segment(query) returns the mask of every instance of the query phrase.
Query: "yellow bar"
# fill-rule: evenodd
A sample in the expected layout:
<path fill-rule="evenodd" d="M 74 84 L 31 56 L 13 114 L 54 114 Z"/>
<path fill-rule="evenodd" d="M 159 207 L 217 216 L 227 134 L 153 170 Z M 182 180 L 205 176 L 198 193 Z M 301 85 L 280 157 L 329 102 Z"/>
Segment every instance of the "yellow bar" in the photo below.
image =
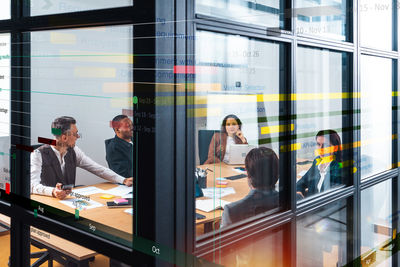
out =
<path fill-rule="evenodd" d="M 117 98 L 111 99 L 111 107 L 116 108 L 121 108 L 128 109 L 133 107 L 133 98 L 131 97 L 126 97 L 122 98 Z"/>
<path fill-rule="evenodd" d="M 115 78 L 116 76 L 116 69 L 114 68 L 109 68 L 91 67 L 75 67 L 74 70 L 74 75 L 75 77 L 84 78 Z"/>
<path fill-rule="evenodd" d="M 55 32 L 51 32 L 50 35 L 50 39 L 51 43 L 56 44 L 69 44 L 73 45 L 76 44 L 76 36 L 75 34 L 71 34 Z"/>
<path fill-rule="evenodd" d="M 233 103 L 245 103 L 268 102 L 273 102 L 289 100 L 295 101 L 312 100 L 337 99 L 359 98 L 361 93 L 342 93 L 315 93 L 293 94 L 265 94 L 243 95 L 213 95 L 212 98 L 213 99 L 201 96 L 196 97 L 196 104 L 210 104 Z"/>
<path fill-rule="evenodd" d="M 280 148 L 281 152 L 286 152 L 293 151 L 301 149 L 301 143 L 294 143 L 296 144 L 286 145 L 282 145 Z"/>
<path fill-rule="evenodd" d="M 196 92 L 217 91 L 221 91 L 222 87 L 223 86 L 219 83 L 195 83 L 195 90 Z"/>
<path fill-rule="evenodd" d="M 293 131 L 294 129 L 294 124 L 289 124 L 291 125 L 281 125 L 269 126 L 261 127 L 261 134 L 267 134 L 283 132 L 287 131 Z M 290 127 L 290 130 L 289 129 Z"/>
<path fill-rule="evenodd" d="M 63 61 L 86 62 L 93 62 L 112 63 L 116 63 L 133 64 L 134 60 L 133 59 L 133 54 L 121 53 L 114 53 L 98 52 L 82 51 L 78 51 L 60 50 L 60 59 Z"/>
<path fill-rule="evenodd" d="M 134 88 L 133 83 L 119 83 L 115 82 L 117 83 L 103 83 L 102 89 L 103 87 L 103 92 L 108 93 L 129 93 L 133 92 Z"/>
<path fill-rule="evenodd" d="M 202 117 L 221 116 L 221 109 L 219 108 L 197 108 L 195 109 L 188 109 L 188 117 Z"/>

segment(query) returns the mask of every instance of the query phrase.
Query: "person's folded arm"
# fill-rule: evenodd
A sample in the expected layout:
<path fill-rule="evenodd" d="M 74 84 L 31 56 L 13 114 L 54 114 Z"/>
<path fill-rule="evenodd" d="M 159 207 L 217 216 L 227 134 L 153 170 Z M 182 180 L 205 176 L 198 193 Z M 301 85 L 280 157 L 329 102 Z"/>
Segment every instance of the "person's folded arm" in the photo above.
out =
<path fill-rule="evenodd" d="M 225 227 L 231 224 L 232 224 L 231 217 L 230 219 L 229 207 L 230 206 L 226 205 L 223 212 L 221 221 L 220 228 Z"/>
<path fill-rule="evenodd" d="M 31 181 L 31 193 L 34 194 L 38 194 L 43 195 L 52 196 L 53 187 L 43 185 L 40 183 L 41 179 L 42 160 L 41 153 L 39 150 L 35 150 L 31 155 L 31 161 L 30 165 L 31 169 L 30 175 Z"/>
<path fill-rule="evenodd" d="M 117 174 L 113 171 L 103 166 L 102 166 L 94 161 L 86 155 L 76 146 L 75 145 L 74 150 L 76 154 L 77 166 L 86 170 L 102 178 L 114 183 L 119 183 L 123 184 L 125 178 Z"/>

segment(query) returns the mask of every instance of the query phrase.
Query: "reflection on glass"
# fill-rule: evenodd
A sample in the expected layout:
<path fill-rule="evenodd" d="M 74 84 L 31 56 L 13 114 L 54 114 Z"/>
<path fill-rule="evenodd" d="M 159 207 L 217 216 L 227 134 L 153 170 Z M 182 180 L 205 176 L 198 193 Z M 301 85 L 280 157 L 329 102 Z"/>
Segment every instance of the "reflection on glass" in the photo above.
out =
<path fill-rule="evenodd" d="M 228 208 L 235 206 L 237 201 L 246 201 L 252 198 L 254 193 L 254 187 L 250 188 L 245 168 L 245 159 L 248 152 L 257 147 L 268 148 L 270 152 L 279 155 L 279 134 L 285 131 L 293 131 L 293 126 L 279 120 L 279 115 L 285 114 L 280 112 L 278 95 L 285 82 L 285 54 L 286 48 L 283 44 L 260 41 L 243 37 L 214 33 L 198 30 L 196 38 L 196 51 L 195 104 L 194 109 L 189 109 L 195 118 L 196 146 L 195 153 L 198 183 L 196 204 L 198 216 L 196 220 L 197 234 L 200 235 L 219 228 L 222 212 L 217 206 L 232 203 Z M 266 211 L 274 207 L 276 192 L 273 187 L 278 188 L 275 175 L 258 175 L 268 180 L 272 183 L 268 188 L 266 195 L 274 195 L 274 200 L 269 207 L 264 207 L 266 203 L 261 204 L 258 210 L 248 214 L 247 218 Z M 227 225 L 246 218 L 242 216 L 229 216 L 225 214 Z M 218 198 L 217 202 L 212 202 L 211 198 Z"/>
<path fill-rule="evenodd" d="M 268 0 L 248 1 L 224 0 L 196 0 L 196 13 L 199 13 L 216 17 L 239 21 L 246 23 L 261 25 L 269 27 L 275 27 L 284 28 L 284 1 L 281 0 L 277 1 Z"/>
<path fill-rule="evenodd" d="M 387 50 L 392 50 L 392 37 L 393 25 L 392 21 L 393 17 L 392 2 L 397 3 L 390 0 L 360 0 L 359 3 L 360 25 L 360 40 L 362 46 L 377 48 Z"/>
<path fill-rule="evenodd" d="M 361 191 L 361 260 L 364 261 L 370 260 L 370 264 L 374 264 L 375 260 L 380 260 L 383 258 L 388 258 L 385 263 L 378 266 L 391 266 L 391 257 L 384 256 L 389 252 L 391 256 L 391 246 L 389 243 L 393 236 L 392 225 L 392 181 L 388 180 L 365 190 Z"/>
<path fill-rule="evenodd" d="M 277 231 L 271 232 L 265 232 L 261 235 L 249 238 L 226 248 L 220 249 L 213 254 L 205 258 L 206 260 L 225 266 L 261 267 L 270 266 L 284 266 L 283 251 L 283 247 L 285 242 L 282 229 Z"/>
<path fill-rule="evenodd" d="M 0 34 L 0 103 L 0 189 L 6 190 L 6 189 L 11 187 L 10 184 L 10 157 L 11 159 L 10 150 L 10 65 L 11 61 L 10 56 L 10 34 Z"/>
<path fill-rule="evenodd" d="M 342 200 L 301 217 L 297 221 L 297 266 L 311 267 L 316 266 L 343 266 L 347 263 L 346 260 L 347 233 L 346 202 Z"/>
<path fill-rule="evenodd" d="M 132 96 L 133 92 L 132 77 L 133 62 L 132 53 L 132 27 L 128 26 L 112 27 L 71 30 L 49 31 L 29 33 L 31 37 L 31 86 L 32 90 L 31 99 L 31 144 L 37 148 L 31 155 L 31 198 L 75 215 L 75 217 L 88 219 L 93 226 L 98 223 L 117 229 L 114 234 L 126 239 L 132 232 L 132 199 L 133 153 Z M 125 205 L 124 208 L 112 209 L 110 205 Z M 121 198 L 128 199 L 126 204 Z"/>
<path fill-rule="evenodd" d="M 11 4 L 10 0 L 2 0 L 0 4 L 0 20 L 5 19 L 10 19 L 11 15 L 10 11 L 11 5 Z"/>
<path fill-rule="evenodd" d="M 90 10 L 110 8 L 118 7 L 129 6 L 133 4 L 133 0 L 115 0 L 111 1 L 105 0 L 95 0 L 97 1 L 89 0 L 84 1 L 72 0 L 55 1 L 43 0 L 30 0 L 31 11 L 31 15 L 34 16 L 51 14 L 64 13 L 84 11 Z"/>
<path fill-rule="evenodd" d="M 297 137 L 296 147 L 297 163 L 297 183 L 298 199 L 322 192 L 346 182 L 342 173 L 344 149 L 348 147 L 343 137 L 343 117 L 348 111 L 343 110 L 344 92 L 348 89 L 349 85 L 348 71 L 349 72 L 348 54 L 322 49 L 299 47 L 297 58 L 298 62 L 297 75 L 296 113 L 297 125 L 296 133 Z"/>
<path fill-rule="evenodd" d="M 345 41 L 348 35 L 347 20 L 348 20 L 347 16 L 351 16 L 351 12 L 346 12 L 347 0 L 331 0 L 320 2 L 321 1 L 301 0 L 298 1 L 295 1 L 296 5 L 294 12 L 297 19 L 297 25 L 296 32 L 299 34 L 308 34 L 317 35 L 333 39 Z"/>
<path fill-rule="evenodd" d="M 363 178 L 390 169 L 392 164 L 392 70 L 392 60 L 383 58 L 363 55 L 361 58 L 361 162 L 360 166 L 361 170 L 361 178 Z"/>
<path fill-rule="evenodd" d="M 48 260 L 48 264 L 52 263 L 56 266 L 89 266 L 89 261 L 91 266 L 99 267 L 108 266 L 115 266 L 110 264 L 110 260 L 109 258 L 94 251 L 81 246 L 68 240 L 59 237 L 42 229 L 32 227 L 30 228 L 31 246 L 31 253 L 35 253 L 39 256 L 42 252 L 44 257 L 46 252 L 49 254 Z M 32 256 L 31 264 L 38 261 L 38 256 L 35 260 Z M 43 249 L 47 249 L 47 251 L 43 251 Z M 44 264 L 39 266 L 44 266 Z"/>
<path fill-rule="evenodd" d="M 10 218 L 2 214 L 0 214 L 0 266 L 8 266 L 9 259 L 10 255 Z"/>

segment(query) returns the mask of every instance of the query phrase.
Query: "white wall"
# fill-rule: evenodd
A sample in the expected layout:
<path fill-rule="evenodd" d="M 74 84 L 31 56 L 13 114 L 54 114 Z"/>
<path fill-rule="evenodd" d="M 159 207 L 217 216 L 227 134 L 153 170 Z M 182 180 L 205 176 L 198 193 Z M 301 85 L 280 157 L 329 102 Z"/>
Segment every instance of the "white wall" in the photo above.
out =
<path fill-rule="evenodd" d="M 31 86 L 32 90 L 31 107 L 32 117 L 31 128 L 32 144 L 38 144 L 37 137 L 54 138 L 51 133 L 51 122 L 57 117 L 65 115 L 74 117 L 77 121 L 78 131 L 83 134 L 83 138 L 77 140 L 77 145 L 89 156 L 101 165 L 106 166 L 104 140 L 115 136 L 109 125 L 113 117 L 122 113 L 122 109 L 132 109 L 132 92 L 129 88 L 132 84 L 132 52 L 133 48 L 132 35 L 132 27 L 125 26 L 101 28 L 68 30 L 38 32 L 32 33 L 32 60 L 31 65 L 32 73 Z M 93 175 L 78 168 L 76 184 L 91 184 L 105 181 Z"/>

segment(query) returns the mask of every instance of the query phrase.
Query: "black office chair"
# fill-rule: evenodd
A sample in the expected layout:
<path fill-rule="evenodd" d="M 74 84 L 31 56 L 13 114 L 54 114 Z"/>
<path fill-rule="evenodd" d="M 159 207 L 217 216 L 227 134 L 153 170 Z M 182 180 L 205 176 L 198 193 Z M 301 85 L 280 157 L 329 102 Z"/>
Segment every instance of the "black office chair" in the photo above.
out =
<path fill-rule="evenodd" d="M 214 133 L 218 133 L 221 131 L 217 130 L 199 130 L 198 135 L 198 148 L 199 154 L 200 164 L 202 164 L 207 160 L 208 156 L 209 146 Z"/>

